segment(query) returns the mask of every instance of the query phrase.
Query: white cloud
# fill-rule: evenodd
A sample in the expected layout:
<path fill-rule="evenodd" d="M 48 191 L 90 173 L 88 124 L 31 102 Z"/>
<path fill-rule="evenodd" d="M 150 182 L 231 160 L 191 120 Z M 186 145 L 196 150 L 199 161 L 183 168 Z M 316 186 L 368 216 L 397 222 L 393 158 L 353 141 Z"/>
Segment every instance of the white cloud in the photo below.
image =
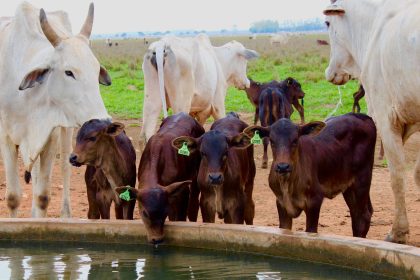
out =
<path fill-rule="evenodd" d="M 212 30 L 229 29 L 235 26 L 241 29 L 248 29 L 251 23 L 263 19 L 268 19 L 281 21 L 286 20 L 300 20 L 309 18 L 322 17 L 322 9 L 328 5 L 329 0 L 259 0 L 255 1 L 247 0 L 211 0 L 207 1 L 197 0 L 155 0 L 151 1 L 135 0 L 94 0 L 95 6 L 95 19 L 93 32 L 96 34 L 105 33 L 140 31 L 161 31 L 181 29 Z M 38 7 L 42 7 L 48 11 L 60 9 L 68 12 L 75 32 L 79 29 L 86 15 L 90 0 L 33 0 L 29 2 Z M 13 15 L 19 1 L 0 0 L 0 16 Z"/>

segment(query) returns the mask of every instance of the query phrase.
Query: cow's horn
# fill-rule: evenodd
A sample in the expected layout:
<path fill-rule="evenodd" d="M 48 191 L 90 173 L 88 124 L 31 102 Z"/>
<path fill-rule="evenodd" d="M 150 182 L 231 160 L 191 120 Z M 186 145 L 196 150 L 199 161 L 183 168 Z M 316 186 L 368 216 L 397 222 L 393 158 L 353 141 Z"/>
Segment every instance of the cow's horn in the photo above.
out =
<path fill-rule="evenodd" d="M 91 34 L 93 24 L 94 14 L 94 5 L 92 2 L 89 7 L 88 15 L 80 32 L 80 35 L 82 35 L 89 39 Z"/>
<path fill-rule="evenodd" d="M 46 37 L 53 46 L 56 47 L 62 40 L 53 29 L 49 23 L 45 12 L 42 8 L 40 11 L 40 24 L 43 32 Z"/>

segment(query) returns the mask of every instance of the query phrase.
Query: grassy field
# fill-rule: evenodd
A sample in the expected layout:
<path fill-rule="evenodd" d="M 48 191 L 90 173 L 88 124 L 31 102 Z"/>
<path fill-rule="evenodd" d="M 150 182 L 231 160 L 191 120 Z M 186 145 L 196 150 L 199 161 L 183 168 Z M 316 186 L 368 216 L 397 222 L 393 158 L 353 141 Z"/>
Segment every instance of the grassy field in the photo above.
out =
<path fill-rule="evenodd" d="M 304 102 L 306 121 L 324 119 L 333 112 L 339 100 L 339 94 L 338 87 L 327 82 L 324 77 L 324 72 L 329 60 L 329 46 L 318 46 L 315 39 L 327 39 L 327 34 L 293 35 L 285 45 L 271 45 L 268 36 L 262 36 L 252 40 L 247 37 L 223 37 L 211 38 L 212 44 L 218 46 L 232 40 L 236 40 L 244 44 L 248 48 L 256 50 L 260 53 L 260 58 L 248 63 L 248 76 L 254 80 L 261 82 L 271 81 L 273 79 L 280 80 L 290 76 L 298 80 L 306 94 Z M 93 49 L 99 60 L 108 70 L 112 78 L 113 84 L 109 87 L 101 87 L 102 96 L 109 113 L 119 118 L 142 118 L 144 81 L 141 66 L 144 54 L 147 48 L 142 40 L 120 40 L 117 47 L 107 47 L 103 41 L 93 41 Z M 226 99 L 226 111 L 247 112 L 253 112 L 254 108 L 247 99 L 245 92 L 234 88 L 229 88 Z M 352 94 L 358 89 L 357 81 L 353 81 L 341 87 L 343 105 L 338 108 L 334 115 L 340 115 L 351 111 L 353 100 Z M 362 112 L 366 113 L 366 106 L 364 98 L 361 102 Z M 291 119 L 296 120 L 300 119 L 296 110 Z"/>

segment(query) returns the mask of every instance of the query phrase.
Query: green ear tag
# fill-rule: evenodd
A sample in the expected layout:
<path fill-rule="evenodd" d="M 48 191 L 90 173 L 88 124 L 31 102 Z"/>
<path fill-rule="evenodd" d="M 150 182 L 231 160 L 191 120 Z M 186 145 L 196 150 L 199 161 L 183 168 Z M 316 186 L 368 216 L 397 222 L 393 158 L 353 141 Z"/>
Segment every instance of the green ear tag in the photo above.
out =
<path fill-rule="evenodd" d="M 128 201 L 132 200 L 130 196 L 130 191 L 129 193 L 128 187 L 124 192 L 120 193 L 119 197 L 123 200 Z"/>
<path fill-rule="evenodd" d="M 262 140 L 260 136 L 259 137 L 259 133 L 257 130 L 254 132 L 254 136 L 251 139 L 251 143 L 254 144 L 262 144 Z"/>
<path fill-rule="evenodd" d="M 190 154 L 190 152 L 187 145 L 187 142 L 184 142 L 182 146 L 178 151 L 178 154 L 180 154 L 185 156 L 189 156 Z"/>

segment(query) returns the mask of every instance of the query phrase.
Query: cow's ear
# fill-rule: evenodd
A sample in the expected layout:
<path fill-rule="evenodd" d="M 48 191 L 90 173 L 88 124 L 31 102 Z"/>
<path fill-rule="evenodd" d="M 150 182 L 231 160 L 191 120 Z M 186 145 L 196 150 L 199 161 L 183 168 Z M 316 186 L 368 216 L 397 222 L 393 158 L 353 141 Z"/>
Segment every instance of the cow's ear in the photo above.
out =
<path fill-rule="evenodd" d="M 329 16 L 341 16 L 345 14 L 345 9 L 340 6 L 336 4 L 333 4 L 329 6 L 323 11 L 324 15 Z"/>
<path fill-rule="evenodd" d="M 169 203 L 172 204 L 178 197 L 184 193 L 186 193 L 188 194 L 190 190 L 189 188 L 192 182 L 191 180 L 186 180 L 188 181 L 176 182 L 171 184 L 165 187 L 164 186 L 165 191 L 168 195 Z"/>
<path fill-rule="evenodd" d="M 178 137 L 173 140 L 172 143 L 173 148 L 177 150 L 178 151 L 181 149 L 188 149 L 189 153 L 193 153 L 197 151 L 199 148 L 200 143 L 201 141 L 201 137 L 199 138 L 195 138 L 187 136 L 180 136 L 182 137 Z"/>
<path fill-rule="evenodd" d="M 319 121 L 315 121 L 301 126 L 299 128 L 299 136 L 305 135 L 309 135 L 314 136 L 320 133 L 322 130 L 326 125 L 324 122 Z"/>
<path fill-rule="evenodd" d="M 241 54 L 246 60 L 250 60 L 256 58 L 260 57 L 259 56 L 259 55 L 256 51 L 248 49 L 246 49 L 242 51 Z"/>
<path fill-rule="evenodd" d="M 257 132 L 257 134 L 262 138 L 265 137 L 269 137 L 270 131 L 270 127 L 254 126 L 250 126 L 246 128 L 245 128 L 243 132 L 244 133 L 249 137 L 251 138 L 255 136 Z"/>
<path fill-rule="evenodd" d="M 165 192 L 166 192 L 170 195 L 180 191 L 186 188 L 189 188 L 192 182 L 191 180 L 185 180 L 187 181 L 175 182 L 171 184 L 166 186 L 165 188 Z"/>
<path fill-rule="evenodd" d="M 137 199 L 139 196 L 139 190 L 135 188 L 128 186 L 124 186 L 122 187 L 117 187 L 115 190 L 121 199 L 128 201 L 135 199 Z"/>
<path fill-rule="evenodd" d="M 32 71 L 25 76 L 21 83 L 19 87 L 19 90 L 23 90 L 34 87 L 37 83 L 42 84 L 46 79 L 50 71 L 50 68 L 39 68 Z"/>
<path fill-rule="evenodd" d="M 229 146 L 232 147 L 236 148 L 245 149 L 252 145 L 251 140 L 251 139 L 248 135 L 244 133 L 241 133 L 231 138 L 229 142 Z"/>
<path fill-rule="evenodd" d="M 287 81 L 287 85 L 290 86 L 293 84 L 293 78 L 289 77 L 285 80 Z"/>
<path fill-rule="evenodd" d="M 124 131 L 124 124 L 118 122 L 114 122 L 109 125 L 108 126 L 106 129 L 106 133 L 109 135 L 114 137 L 118 135 L 122 132 Z"/>
<path fill-rule="evenodd" d="M 103 85 L 108 86 L 112 84 L 111 78 L 108 73 L 106 69 L 102 66 L 100 66 L 99 79 L 99 83 Z"/>

